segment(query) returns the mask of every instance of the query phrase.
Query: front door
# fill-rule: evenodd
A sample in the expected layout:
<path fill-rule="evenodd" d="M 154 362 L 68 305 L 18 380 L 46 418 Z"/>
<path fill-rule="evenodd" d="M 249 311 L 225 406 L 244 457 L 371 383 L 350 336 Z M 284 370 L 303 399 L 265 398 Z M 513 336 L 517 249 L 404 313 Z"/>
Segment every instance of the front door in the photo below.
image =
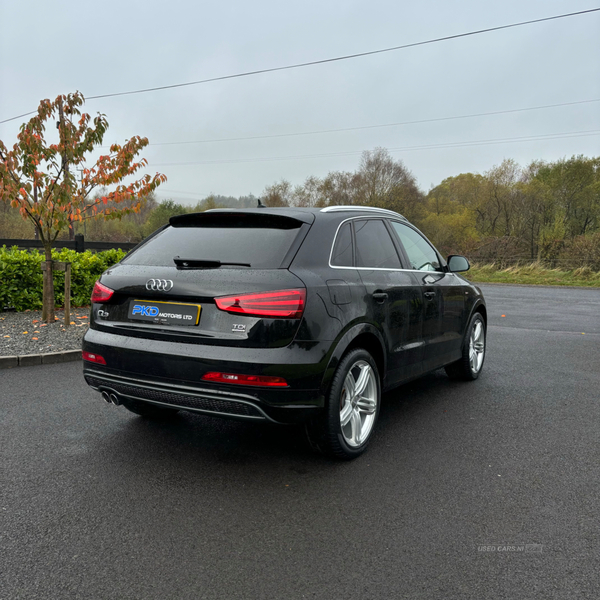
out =
<path fill-rule="evenodd" d="M 465 314 L 465 296 L 461 278 L 447 270 L 442 264 L 438 254 L 422 234 L 406 224 L 396 221 L 391 221 L 392 227 L 397 234 L 422 291 L 423 297 L 423 331 L 424 351 L 423 364 L 424 370 L 432 370 L 456 360 L 460 357 Z"/>

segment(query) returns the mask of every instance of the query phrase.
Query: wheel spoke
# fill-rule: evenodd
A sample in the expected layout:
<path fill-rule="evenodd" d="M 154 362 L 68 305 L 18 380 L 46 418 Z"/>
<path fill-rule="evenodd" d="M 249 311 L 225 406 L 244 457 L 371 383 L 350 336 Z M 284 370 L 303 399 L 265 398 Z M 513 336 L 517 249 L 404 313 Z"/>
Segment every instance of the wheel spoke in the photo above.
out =
<path fill-rule="evenodd" d="M 356 381 L 355 388 L 354 392 L 356 396 L 362 396 L 364 393 L 370 380 L 371 370 L 370 366 L 367 364 L 363 364 L 361 368 L 359 376 Z"/>
<path fill-rule="evenodd" d="M 345 379 L 344 387 L 346 391 L 346 399 L 351 400 L 355 395 L 356 383 L 351 370 Z"/>
<path fill-rule="evenodd" d="M 483 363 L 484 355 L 484 349 L 483 344 L 481 348 L 476 348 L 477 354 L 477 369 L 478 371 L 481 367 Z"/>
<path fill-rule="evenodd" d="M 352 410 L 351 416 L 352 438 L 353 442 L 357 445 L 361 444 L 362 424 L 361 417 L 357 410 Z"/>
<path fill-rule="evenodd" d="M 346 426 L 350 420 L 353 412 L 353 410 L 351 402 L 347 400 L 344 405 L 340 413 L 340 423 L 342 427 Z"/>
<path fill-rule="evenodd" d="M 376 404 L 375 400 L 368 398 L 363 397 L 358 400 L 357 404 L 357 408 L 360 413 L 370 415 L 375 413 L 376 408 Z"/>

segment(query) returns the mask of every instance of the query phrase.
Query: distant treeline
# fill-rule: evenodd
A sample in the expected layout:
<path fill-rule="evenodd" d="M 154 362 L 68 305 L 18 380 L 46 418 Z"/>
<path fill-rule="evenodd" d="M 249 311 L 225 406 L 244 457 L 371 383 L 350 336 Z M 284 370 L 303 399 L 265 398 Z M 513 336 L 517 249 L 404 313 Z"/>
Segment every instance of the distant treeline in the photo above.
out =
<path fill-rule="evenodd" d="M 516 262 L 537 260 L 553 266 L 574 267 L 586 266 L 600 271 L 600 157 L 575 156 L 553 162 L 535 161 L 524 167 L 509 159 L 481 174 L 465 173 L 446 179 L 427 193 L 420 190 L 413 175 L 400 160 L 394 160 L 384 148 L 378 148 L 362 155 L 358 169 L 352 172 L 335 171 L 322 178 L 309 176 L 303 185 L 294 186 L 285 179 L 267 186 L 260 197 L 267 206 L 295 206 L 318 207 L 350 204 L 376 206 L 399 212 L 420 228 L 444 254 L 461 253 L 481 262 L 494 262 L 508 265 Z M 90 221 L 85 226 L 86 239 L 102 241 L 139 241 L 166 222 L 173 215 L 219 207 L 243 208 L 257 206 L 257 198 L 251 195 L 238 198 L 212 195 L 201 200 L 194 206 L 185 206 L 168 199 L 160 203 L 150 196 L 141 212 L 124 216 L 120 221 Z M 32 237 L 32 232 L 9 205 L 0 206 L 0 237 Z M 84 224 L 76 224 L 75 232 L 83 232 Z"/>
<path fill-rule="evenodd" d="M 467 173 L 448 178 L 427 193 L 420 191 L 414 177 L 401 161 L 394 160 L 385 149 L 380 148 L 363 153 L 358 170 L 351 172 L 331 172 L 324 178 L 309 177 L 302 186 L 293 186 L 285 180 L 267 187 L 263 195 L 268 205 L 320 206 L 354 204 L 382 207 L 399 212 L 420 228 L 444 254 L 461 253 L 481 262 L 494 262 L 508 265 L 520 261 L 539 261 L 554 266 L 575 267 L 586 266 L 600 271 L 600 158 L 574 157 L 553 162 L 535 161 L 524 168 L 509 158 L 483 174 Z"/>
<path fill-rule="evenodd" d="M 171 200 L 158 201 L 153 194 L 148 196 L 139 211 L 123 215 L 121 219 L 104 220 L 100 219 L 73 223 L 73 230 L 70 234 L 65 231 L 57 240 L 66 240 L 78 233 L 82 233 L 87 241 L 120 242 L 131 242 L 136 243 L 142 240 L 167 222 L 171 216 L 193 212 L 200 212 L 213 208 L 244 208 L 257 206 L 257 198 L 251 195 L 237 198 L 227 196 L 211 195 L 193 205 L 184 205 Z M 0 238 L 33 239 L 34 235 L 33 228 L 30 223 L 23 220 L 17 209 L 10 208 L 10 204 L 0 203 Z M 100 191 L 93 198 L 102 196 L 104 192 Z"/>

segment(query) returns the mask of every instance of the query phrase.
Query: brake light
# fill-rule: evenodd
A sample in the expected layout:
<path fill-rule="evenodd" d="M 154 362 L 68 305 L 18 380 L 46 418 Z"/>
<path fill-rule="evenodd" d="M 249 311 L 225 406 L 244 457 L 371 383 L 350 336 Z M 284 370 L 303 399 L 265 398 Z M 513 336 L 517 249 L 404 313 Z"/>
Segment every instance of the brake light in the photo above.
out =
<path fill-rule="evenodd" d="M 109 302 L 115 291 L 102 284 L 98 281 L 96 281 L 93 290 L 91 298 L 91 303 L 104 303 Z"/>
<path fill-rule="evenodd" d="M 88 352 L 86 351 L 82 351 L 82 359 L 93 363 L 104 365 L 106 365 L 106 362 L 104 358 L 100 355 L 93 353 Z"/>
<path fill-rule="evenodd" d="M 208 372 L 202 376 L 202 380 L 217 383 L 221 383 L 236 384 L 254 386 L 283 387 L 287 387 L 288 385 L 285 379 L 281 377 L 256 375 L 245 375 L 217 372 Z"/>
<path fill-rule="evenodd" d="M 218 298 L 215 298 L 215 303 L 219 309 L 227 312 L 273 318 L 301 318 L 304 309 L 306 298 L 306 289 L 291 289 L 257 293 L 243 294 Z"/>

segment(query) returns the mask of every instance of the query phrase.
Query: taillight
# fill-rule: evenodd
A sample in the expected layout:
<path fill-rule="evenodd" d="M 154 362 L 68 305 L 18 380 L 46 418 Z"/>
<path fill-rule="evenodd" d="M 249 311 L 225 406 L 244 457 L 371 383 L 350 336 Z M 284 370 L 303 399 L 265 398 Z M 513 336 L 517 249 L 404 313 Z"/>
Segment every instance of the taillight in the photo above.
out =
<path fill-rule="evenodd" d="M 115 291 L 102 284 L 98 281 L 96 281 L 93 290 L 91 298 L 91 303 L 104 303 L 109 302 Z"/>
<path fill-rule="evenodd" d="M 215 298 L 215 302 L 218 308 L 224 311 L 241 314 L 259 316 L 271 318 L 301 318 L 304 309 L 306 297 L 306 289 L 291 289 L 257 293 L 251 293 Z"/>
<path fill-rule="evenodd" d="M 226 373 L 216 372 L 208 372 L 202 376 L 202 380 L 217 383 L 222 383 L 246 385 L 276 387 L 287 387 L 287 382 L 283 377 L 256 375 L 246 375 Z"/>
<path fill-rule="evenodd" d="M 93 363 L 104 365 L 106 365 L 106 362 L 104 358 L 100 355 L 93 353 L 88 352 L 86 351 L 82 351 L 82 359 Z"/>

